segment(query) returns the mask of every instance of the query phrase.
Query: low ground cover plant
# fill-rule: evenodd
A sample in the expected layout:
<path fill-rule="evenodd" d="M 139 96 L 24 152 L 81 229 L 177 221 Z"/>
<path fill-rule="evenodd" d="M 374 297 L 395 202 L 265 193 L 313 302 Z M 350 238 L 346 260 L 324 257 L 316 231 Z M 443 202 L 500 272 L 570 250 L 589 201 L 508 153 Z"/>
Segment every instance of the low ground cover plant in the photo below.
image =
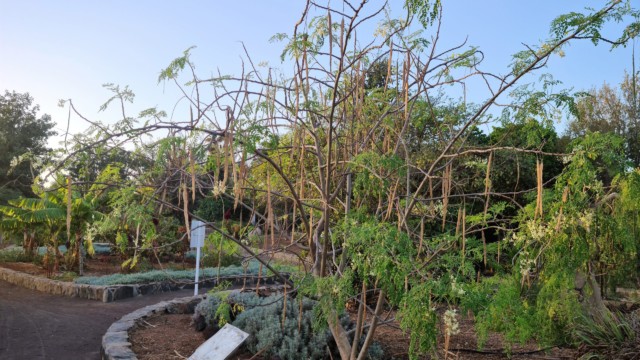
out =
<path fill-rule="evenodd" d="M 146 272 L 126 274 L 114 274 L 102 276 L 86 276 L 77 278 L 73 281 L 78 284 L 99 285 L 117 285 L 147 283 L 166 281 L 193 280 L 195 276 L 195 270 L 155 270 Z M 201 269 L 200 275 L 202 279 L 218 277 L 218 275 L 223 277 L 230 276 L 240 276 L 245 275 L 255 276 L 259 274 L 262 276 L 268 275 L 266 271 L 260 272 L 260 265 L 256 262 L 250 262 L 246 267 L 240 266 L 230 266 L 222 268 L 207 268 Z"/>

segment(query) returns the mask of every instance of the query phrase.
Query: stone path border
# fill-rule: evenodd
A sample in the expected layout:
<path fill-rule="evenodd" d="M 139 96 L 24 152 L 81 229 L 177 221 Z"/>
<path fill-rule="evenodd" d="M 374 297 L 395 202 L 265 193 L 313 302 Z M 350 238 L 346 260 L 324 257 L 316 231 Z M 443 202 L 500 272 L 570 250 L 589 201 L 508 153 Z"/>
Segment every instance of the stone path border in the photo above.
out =
<path fill-rule="evenodd" d="M 137 358 L 134 352 L 132 351 L 128 333 L 138 320 L 148 317 L 152 315 L 161 313 L 178 314 L 193 313 L 196 305 L 202 301 L 208 295 L 200 295 L 193 297 L 186 297 L 162 302 L 139 309 L 124 316 L 109 327 L 102 339 L 101 356 L 101 360 L 136 360 Z"/>
<path fill-rule="evenodd" d="M 0 267 L 0 279 L 16 285 L 30 289 L 57 295 L 82 298 L 92 300 L 98 300 L 104 302 L 110 302 L 142 295 L 147 295 L 162 292 L 173 291 L 185 289 L 193 289 L 194 283 L 169 282 L 171 281 L 144 284 L 116 285 L 101 286 L 97 285 L 77 284 L 75 283 L 49 279 L 5 268 Z M 254 284 L 257 276 L 253 275 L 240 275 L 236 276 L 228 276 L 219 278 L 222 281 L 230 281 L 235 285 L 242 285 L 245 280 L 247 285 Z M 200 286 L 204 288 L 217 286 L 219 282 L 215 278 L 201 281 Z M 275 276 L 262 277 L 262 281 L 268 284 L 273 284 L 275 280 Z"/>

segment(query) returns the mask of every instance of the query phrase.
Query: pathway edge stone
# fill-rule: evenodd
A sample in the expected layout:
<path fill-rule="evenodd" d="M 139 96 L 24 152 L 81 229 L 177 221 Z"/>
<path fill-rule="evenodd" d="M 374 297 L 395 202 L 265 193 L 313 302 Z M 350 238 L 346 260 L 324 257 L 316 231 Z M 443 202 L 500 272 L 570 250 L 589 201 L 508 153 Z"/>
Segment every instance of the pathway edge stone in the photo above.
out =
<path fill-rule="evenodd" d="M 156 304 L 144 307 L 125 315 L 119 320 L 113 323 L 102 338 L 101 355 L 101 360 L 136 360 L 137 358 L 131 347 L 128 336 L 128 331 L 141 319 L 160 313 L 182 314 L 187 313 L 194 313 L 195 306 L 208 296 L 205 294 L 196 296 L 179 298 L 169 301 L 163 301 Z"/>
<path fill-rule="evenodd" d="M 105 303 L 143 295 L 148 295 L 160 292 L 165 292 L 193 288 L 193 284 L 168 281 L 144 284 L 116 285 L 107 285 L 109 286 L 80 284 L 49 279 L 6 268 L 0 267 L 0 280 L 5 281 L 18 286 L 51 294 L 72 297 L 77 297 L 92 300 L 97 300 Z M 236 276 L 219 277 L 221 281 L 229 281 L 236 285 L 246 283 L 247 285 L 255 283 L 255 276 L 236 275 Z M 204 288 L 218 286 L 218 282 L 216 278 L 200 282 L 200 286 Z M 263 276 L 262 279 L 266 284 L 273 284 L 278 279 L 274 276 Z"/>

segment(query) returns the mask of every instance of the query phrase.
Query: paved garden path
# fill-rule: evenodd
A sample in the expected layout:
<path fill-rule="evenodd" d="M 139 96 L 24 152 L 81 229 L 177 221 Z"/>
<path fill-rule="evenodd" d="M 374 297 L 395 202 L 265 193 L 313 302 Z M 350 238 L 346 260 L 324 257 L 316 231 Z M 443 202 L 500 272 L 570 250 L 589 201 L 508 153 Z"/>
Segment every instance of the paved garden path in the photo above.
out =
<path fill-rule="evenodd" d="M 25 359 L 96 360 L 100 359 L 101 338 L 112 323 L 124 315 L 136 309 L 165 300 L 193 295 L 193 290 L 185 290 L 138 297 L 109 303 L 104 303 L 97 301 L 57 296 L 22 288 L 0 280 L 0 360 Z"/>

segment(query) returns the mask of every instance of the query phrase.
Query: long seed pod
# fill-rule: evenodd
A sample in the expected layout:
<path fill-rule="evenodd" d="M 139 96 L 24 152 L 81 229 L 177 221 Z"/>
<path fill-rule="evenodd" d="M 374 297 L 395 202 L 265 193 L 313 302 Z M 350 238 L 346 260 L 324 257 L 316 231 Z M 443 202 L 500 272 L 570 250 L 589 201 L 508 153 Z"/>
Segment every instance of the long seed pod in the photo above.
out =
<path fill-rule="evenodd" d="M 442 209 L 442 230 L 444 231 L 446 223 L 446 218 L 448 210 L 449 197 L 451 188 L 451 179 L 452 165 L 450 162 L 445 168 L 442 183 L 443 208 Z"/>
<path fill-rule="evenodd" d="M 231 156 L 230 153 L 230 142 L 229 135 L 225 134 L 224 140 L 223 151 L 224 160 L 223 158 L 224 163 L 223 168 L 223 178 L 222 183 L 225 188 L 227 183 L 228 178 L 229 166 L 229 161 Z"/>
<path fill-rule="evenodd" d="M 332 23 L 331 12 L 328 8 L 327 13 L 327 24 L 328 28 L 329 50 L 329 72 L 332 73 L 333 53 L 333 44 Z"/>
<path fill-rule="evenodd" d="M 433 200 L 433 185 L 432 178 L 430 177 L 428 178 L 429 186 L 429 196 L 430 200 L 429 205 L 429 212 L 432 217 L 435 215 L 435 208 Z"/>
<path fill-rule="evenodd" d="M 393 188 L 389 190 L 388 202 L 387 209 L 384 220 L 388 220 L 391 214 L 391 213 L 395 198 L 397 189 L 399 185 L 399 179 L 397 179 L 395 184 Z"/>
<path fill-rule="evenodd" d="M 543 164 L 542 160 L 538 158 L 536 161 L 537 185 L 537 199 L 535 212 L 533 217 L 537 219 L 538 216 L 543 217 L 543 199 L 542 201 L 543 193 Z"/>
<path fill-rule="evenodd" d="M 393 40 L 390 44 L 389 56 L 388 61 L 387 68 L 387 72 L 385 82 L 385 91 L 388 86 L 391 75 L 392 64 L 393 58 Z"/>
<path fill-rule="evenodd" d="M 419 257 L 422 251 L 424 235 L 424 230 L 425 226 L 424 221 L 424 217 L 421 218 L 420 229 L 420 234 L 419 245 L 417 255 Z"/>
<path fill-rule="evenodd" d="M 458 212 L 456 226 L 455 235 L 457 238 L 460 234 L 460 230 L 462 217 L 462 208 L 459 208 Z"/>
<path fill-rule="evenodd" d="M 462 219 L 461 223 L 462 229 L 462 247 L 461 251 L 462 255 L 462 264 L 464 267 L 464 262 L 466 255 L 466 207 L 464 203 L 463 202 Z"/>
<path fill-rule="evenodd" d="M 271 243 L 272 247 L 276 246 L 275 245 L 274 222 L 274 215 L 272 205 L 271 191 L 272 191 L 271 187 L 270 174 L 269 170 L 267 170 L 267 215 L 268 223 L 270 231 Z"/>
<path fill-rule="evenodd" d="M 487 216 L 489 204 L 490 197 L 491 183 L 491 176 L 490 178 L 493 156 L 493 152 L 491 152 L 488 159 L 485 180 L 485 200 L 483 216 L 483 225 L 485 229 L 487 226 Z M 485 267 L 487 263 L 487 247 L 484 228 L 481 232 L 481 235 L 483 243 L 483 260 Z"/>
<path fill-rule="evenodd" d="M 163 211 L 164 203 L 166 202 L 167 188 L 168 187 L 164 186 L 162 194 L 160 206 L 158 211 L 158 215 L 161 216 Z"/>
<path fill-rule="evenodd" d="M 72 184 L 71 186 L 72 181 L 70 176 L 68 176 L 67 179 L 67 206 L 66 221 L 67 241 L 71 240 L 70 239 L 71 233 L 71 226 L 72 198 Z"/>
<path fill-rule="evenodd" d="M 183 213 L 185 222 L 185 226 L 187 234 L 189 240 L 191 240 L 191 232 L 189 220 L 189 211 L 188 204 L 189 206 L 188 197 L 188 193 L 186 184 L 183 184 L 182 188 L 183 208 Z"/>
<path fill-rule="evenodd" d="M 189 149 L 189 158 L 190 166 L 191 178 L 192 202 L 195 202 L 196 194 L 196 178 L 195 163 L 193 151 L 192 149 Z"/>
<path fill-rule="evenodd" d="M 560 206 L 559 214 L 557 218 L 557 221 L 555 229 L 557 231 L 559 231 L 561 227 L 561 223 L 563 218 L 563 208 L 568 199 L 569 189 L 569 187 L 565 187 L 563 191 L 562 199 L 562 203 Z"/>
<path fill-rule="evenodd" d="M 409 99 L 409 73 L 411 60 L 410 59 L 410 53 L 411 52 L 407 51 L 406 56 L 406 61 L 404 65 L 404 121 L 408 121 L 409 111 L 409 105 L 408 107 Z"/>

